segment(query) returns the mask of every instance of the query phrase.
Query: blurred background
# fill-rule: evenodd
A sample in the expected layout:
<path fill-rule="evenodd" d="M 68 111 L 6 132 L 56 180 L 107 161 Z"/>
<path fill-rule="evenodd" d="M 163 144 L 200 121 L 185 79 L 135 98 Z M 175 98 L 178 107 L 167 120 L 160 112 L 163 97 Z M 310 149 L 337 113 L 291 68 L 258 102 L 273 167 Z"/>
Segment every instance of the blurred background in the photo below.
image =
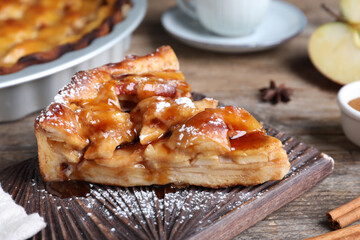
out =
<path fill-rule="evenodd" d="M 324 23 L 330 22 L 335 19 L 321 8 L 319 1 L 306 0 L 302 1 L 286 0 L 303 12 L 307 18 L 307 25 L 297 36 L 271 49 L 250 53 L 225 53 L 202 50 L 188 45 L 171 36 L 165 31 L 161 21 L 162 15 L 177 4 L 172 0 L 149 0 L 145 18 L 133 33 L 130 46 L 126 53 L 140 55 L 148 54 L 161 45 L 169 45 L 176 51 L 180 64 L 180 68 L 194 91 L 219 100 L 224 104 L 240 106 L 245 108 L 263 122 L 307 144 L 313 146 L 326 153 L 335 159 L 335 170 L 329 177 L 308 192 L 266 218 L 241 234 L 235 239 L 300 239 L 321 234 L 331 231 L 326 222 L 325 213 L 330 210 L 356 197 L 360 191 L 359 177 L 360 171 L 360 149 L 346 138 L 343 133 L 340 122 L 340 112 L 336 98 L 341 85 L 331 81 L 320 73 L 313 65 L 309 58 L 307 49 L 309 39 L 314 30 Z M 6 167 L 37 155 L 37 149 L 33 125 L 34 119 L 40 112 L 36 112 L 18 120 L 0 123 L 0 170 Z M 285 103 L 272 104 L 261 100 L 259 89 L 269 86 L 270 80 L 274 80 L 277 84 L 284 84 L 294 90 L 291 100 Z M 325 5 L 339 13 L 339 0 L 327 0 Z"/>

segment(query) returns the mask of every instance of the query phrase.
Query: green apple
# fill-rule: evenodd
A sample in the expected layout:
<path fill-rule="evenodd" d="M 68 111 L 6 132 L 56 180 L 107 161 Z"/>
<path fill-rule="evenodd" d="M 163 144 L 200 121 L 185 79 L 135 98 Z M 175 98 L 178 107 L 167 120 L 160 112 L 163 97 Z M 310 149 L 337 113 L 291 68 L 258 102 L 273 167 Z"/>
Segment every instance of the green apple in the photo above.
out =
<path fill-rule="evenodd" d="M 315 30 L 310 39 L 308 49 L 309 55 L 312 62 L 321 73 L 330 79 L 340 84 L 346 84 L 360 79 L 360 36 L 358 31 L 348 24 L 340 22 L 334 22 L 325 24 Z"/>
<path fill-rule="evenodd" d="M 360 24 L 360 0 L 341 0 L 340 3 L 340 7 L 342 15 L 346 20 L 348 22 L 352 24 Z"/>

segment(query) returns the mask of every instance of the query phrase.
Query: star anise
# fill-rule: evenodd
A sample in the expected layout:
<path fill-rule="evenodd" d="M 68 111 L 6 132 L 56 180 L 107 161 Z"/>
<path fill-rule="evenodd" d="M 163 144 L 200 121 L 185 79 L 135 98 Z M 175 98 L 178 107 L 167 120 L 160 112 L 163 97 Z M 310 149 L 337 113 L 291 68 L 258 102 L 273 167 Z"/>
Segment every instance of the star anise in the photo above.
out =
<path fill-rule="evenodd" d="M 278 87 L 272 79 L 270 82 L 270 86 L 268 88 L 264 88 L 260 89 L 261 96 L 262 100 L 266 102 L 270 102 L 274 104 L 276 104 L 280 102 L 288 102 L 290 101 L 290 97 L 293 93 L 293 89 L 287 87 L 283 84 L 280 84 Z"/>

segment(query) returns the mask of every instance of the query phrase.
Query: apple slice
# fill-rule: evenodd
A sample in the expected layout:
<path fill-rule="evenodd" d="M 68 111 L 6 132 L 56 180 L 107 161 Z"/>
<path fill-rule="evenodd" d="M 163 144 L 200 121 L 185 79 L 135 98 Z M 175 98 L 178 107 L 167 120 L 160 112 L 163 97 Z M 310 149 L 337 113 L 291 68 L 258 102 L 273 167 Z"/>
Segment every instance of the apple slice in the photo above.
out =
<path fill-rule="evenodd" d="M 309 41 L 308 50 L 311 61 L 320 72 L 330 79 L 340 84 L 346 84 L 360 79 L 360 47 L 360 40 L 359 33 L 351 26 L 341 22 L 334 22 L 323 25 L 314 31 Z"/>
<path fill-rule="evenodd" d="M 342 15 L 349 23 L 354 24 L 360 24 L 360 1 L 358 0 L 341 0 L 340 5 L 340 7 Z"/>

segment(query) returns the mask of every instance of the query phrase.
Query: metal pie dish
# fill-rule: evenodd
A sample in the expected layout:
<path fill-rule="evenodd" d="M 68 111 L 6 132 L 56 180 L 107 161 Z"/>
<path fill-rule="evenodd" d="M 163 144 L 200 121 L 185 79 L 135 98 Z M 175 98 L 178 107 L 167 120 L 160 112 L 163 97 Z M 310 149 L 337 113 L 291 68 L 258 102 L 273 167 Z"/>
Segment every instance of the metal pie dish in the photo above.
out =
<path fill-rule="evenodd" d="M 146 14 L 147 0 L 132 0 L 133 6 L 128 13 L 127 17 L 121 22 L 115 25 L 110 33 L 102 37 L 96 39 L 88 46 L 80 50 L 69 52 L 50 62 L 31 66 L 14 73 L 0 76 L 0 122 L 17 120 L 31 113 L 39 110 L 50 104 L 57 92 L 65 85 L 70 82 L 72 76 L 77 72 L 81 70 L 85 70 L 111 62 L 116 62 L 121 61 L 130 45 L 132 32 L 136 29 Z"/>

